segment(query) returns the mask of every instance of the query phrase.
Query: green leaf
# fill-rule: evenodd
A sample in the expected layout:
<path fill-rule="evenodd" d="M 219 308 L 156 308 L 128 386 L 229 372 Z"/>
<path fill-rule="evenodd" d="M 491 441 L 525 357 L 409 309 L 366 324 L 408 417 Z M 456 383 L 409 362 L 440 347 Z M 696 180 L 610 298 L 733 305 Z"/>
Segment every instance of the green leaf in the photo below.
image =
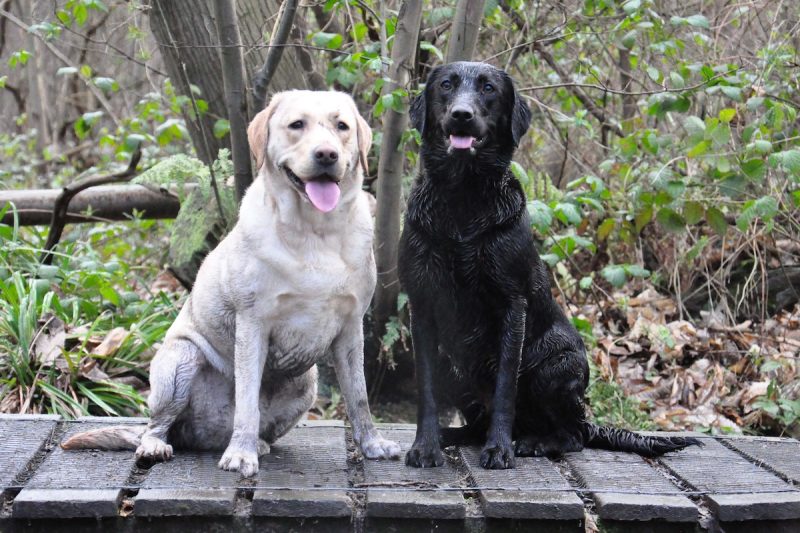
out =
<path fill-rule="evenodd" d="M 93 79 L 93 84 L 105 92 L 109 92 L 117 90 L 119 87 L 118 83 L 112 78 L 106 77 L 97 77 Z"/>
<path fill-rule="evenodd" d="M 760 155 L 764 155 L 769 154 L 772 150 L 772 143 L 763 139 L 759 139 L 754 141 L 747 146 L 747 149 L 752 151 Z"/>
<path fill-rule="evenodd" d="M 582 218 L 579 210 L 575 204 L 566 202 L 560 202 L 555 205 L 554 212 L 556 217 L 564 223 L 567 224 L 577 225 L 581 222 Z"/>
<path fill-rule="evenodd" d="M 765 174 L 766 170 L 766 165 L 763 159 L 751 159 L 741 164 L 741 168 L 747 177 L 754 180 L 763 178 Z"/>
<path fill-rule="evenodd" d="M 551 208 L 545 203 L 538 200 L 534 200 L 527 203 L 527 209 L 533 226 L 541 232 L 544 232 L 551 227 L 553 214 Z"/>
<path fill-rule="evenodd" d="M 331 49 L 339 49 L 343 43 L 343 36 L 337 33 L 317 32 L 312 35 L 311 41 L 314 46 Z"/>
<path fill-rule="evenodd" d="M 720 123 L 710 132 L 710 136 L 712 141 L 712 145 L 716 148 L 720 148 L 728 143 L 730 139 L 730 126 L 726 123 Z"/>
<path fill-rule="evenodd" d="M 672 88 L 677 89 L 683 89 L 685 86 L 685 81 L 683 77 L 679 73 L 675 71 L 670 71 L 670 79 L 672 83 Z"/>
<path fill-rule="evenodd" d="M 623 265 L 625 271 L 628 276 L 635 277 L 644 278 L 649 277 L 651 273 L 649 270 L 642 267 L 638 265 Z"/>
<path fill-rule="evenodd" d="M 702 139 L 703 139 L 706 128 L 705 122 L 703 120 L 696 116 L 691 115 L 686 117 L 683 124 L 692 142 L 697 142 Z"/>
<path fill-rule="evenodd" d="M 651 66 L 647 66 L 646 71 L 649 77 L 654 81 L 658 83 L 661 79 L 661 75 L 659 71 L 655 68 Z"/>
<path fill-rule="evenodd" d="M 592 286 L 593 278 L 589 276 L 585 276 L 579 281 L 579 285 L 582 290 L 586 290 L 590 288 Z"/>
<path fill-rule="evenodd" d="M 667 230 L 674 233 L 679 233 L 684 231 L 686 226 L 686 222 L 682 216 L 671 209 L 663 207 L 656 214 L 656 220 Z"/>
<path fill-rule="evenodd" d="M 426 41 L 422 41 L 419 46 L 420 49 L 427 51 L 434 54 L 440 61 L 444 61 L 444 56 L 440 49 L 431 43 Z"/>
<path fill-rule="evenodd" d="M 720 86 L 720 91 L 724 94 L 729 98 L 736 101 L 742 101 L 742 90 L 740 87 L 728 86 Z"/>
<path fill-rule="evenodd" d="M 645 226 L 651 221 L 653 214 L 653 206 L 647 205 L 637 212 L 634 219 L 636 232 L 640 233 Z"/>
<path fill-rule="evenodd" d="M 692 15 L 686 18 L 687 21 L 691 26 L 704 28 L 705 29 L 709 29 L 709 21 L 704 15 L 700 14 L 695 14 L 697 15 Z"/>
<path fill-rule="evenodd" d="M 519 180 L 524 185 L 528 184 L 530 180 L 528 175 L 524 168 L 520 164 L 515 161 L 512 161 L 510 167 L 511 171 L 515 178 Z"/>
<path fill-rule="evenodd" d="M 125 150 L 129 152 L 133 152 L 137 147 L 142 145 L 146 140 L 145 136 L 140 134 L 131 134 L 126 136 L 124 143 Z"/>
<path fill-rule="evenodd" d="M 216 138 L 220 139 L 224 137 L 229 133 L 230 129 L 230 122 L 226 119 L 219 119 L 214 122 L 213 128 L 213 134 Z"/>
<path fill-rule="evenodd" d="M 800 179 L 800 150 L 796 149 L 793 149 L 775 153 L 776 161 L 787 170 L 794 174 L 795 181 L 796 180 Z"/>
<path fill-rule="evenodd" d="M 607 238 L 616 227 L 616 220 L 611 217 L 604 219 L 602 223 L 598 226 L 597 231 L 597 237 L 598 241 L 603 241 L 607 239 Z"/>
<path fill-rule="evenodd" d="M 706 153 L 711 146 L 711 142 L 707 140 L 703 140 L 698 143 L 691 149 L 687 152 L 687 156 L 691 158 L 700 156 Z"/>
<path fill-rule="evenodd" d="M 734 118 L 736 114 L 736 110 L 731 108 L 725 108 L 719 111 L 718 116 L 720 120 L 725 123 L 729 123 Z"/>
<path fill-rule="evenodd" d="M 601 270 L 601 275 L 613 286 L 618 288 L 623 286 L 627 280 L 627 275 L 625 269 L 622 265 L 608 265 Z"/>
<path fill-rule="evenodd" d="M 695 201 L 688 201 L 684 203 L 683 212 L 683 216 L 687 224 L 692 225 L 700 222 L 703 218 L 705 211 L 704 207 L 699 202 Z"/>
<path fill-rule="evenodd" d="M 74 74 L 79 72 L 78 68 L 74 67 L 62 67 L 57 70 L 56 74 L 57 76 L 70 75 Z"/>
<path fill-rule="evenodd" d="M 770 220 L 777 214 L 779 205 L 777 200 L 771 196 L 765 196 L 758 199 L 745 202 L 744 207 L 736 219 L 736 226 L 741 231 L 745 232 L 752 222 L 758 218 L 766 222 Z"/>
<path fill-rule="evenodd" d="M 630 15 L 636 12 L 640 8 L 641 4 L 641 0 L 627 0 L 622 6 L 622 7 L 626 14 Z"/>
<path fill-rule="evenodd" d="M 637 34 L 638 36 L 638 31 L 634 29 L 626 33 L 621 39 L 621 43 L 625 48 L 629 50 L 633 48 L 636 42 Z"/>

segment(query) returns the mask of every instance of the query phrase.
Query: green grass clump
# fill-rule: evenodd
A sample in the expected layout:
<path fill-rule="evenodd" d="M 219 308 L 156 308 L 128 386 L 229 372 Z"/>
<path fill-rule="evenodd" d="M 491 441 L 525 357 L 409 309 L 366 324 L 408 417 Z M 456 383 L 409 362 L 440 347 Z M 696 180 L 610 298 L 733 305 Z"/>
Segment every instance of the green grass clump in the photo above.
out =
<path fill-rule="evenodd" d="M 147 368 L 155 343 L 159 342 L 177 315 L 179 306 L 174 295 L 149 290 L 150 281 L 156 277 L 162 253 L 153 243 L 158 241 L 161 226 L 152 221 L 134 220 L 130 222 L 73 227 L 59 246 L 52 265 L 41 265 L 38 260 L 46 237 L 46 231 L 0 224 L 0 412 L 53 413 L 68 417 L 87 415 L 132 415 L 147 414 L 143 393 L 148 377 Z M 119 336 L 110 351 L 92 349 L 114 329 Z M 51 339 L 48 358 L 41 345 Z"/>

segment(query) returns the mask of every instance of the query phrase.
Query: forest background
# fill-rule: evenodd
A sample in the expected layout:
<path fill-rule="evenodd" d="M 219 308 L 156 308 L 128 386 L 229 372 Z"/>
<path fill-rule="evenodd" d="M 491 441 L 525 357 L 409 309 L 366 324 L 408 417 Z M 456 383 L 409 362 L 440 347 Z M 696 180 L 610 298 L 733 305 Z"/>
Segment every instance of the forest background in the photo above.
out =
<path fill-rule="evenodd" d="M 368 382 L 379 419 L 413 421 L 413 386 L 407 303 L 394 269 L 401 214 L 416 168 L 419 137 L 407 124 L 407 104 L 436 64 L 463 59 L 486 61 L 509 71 L 533 111 L 532 127 L 516 153 L 513 171 L 524 187 L 540 253 L 553 272 L 553 290 L 586 341 L 593 372 L 587 399 L 594 419 L 631 428 L 800 435 L 800 305 L 800 55 L 800 5 L 793 1 L 655 0 L 473 1 L 271 0 L 0 0 L 0 412 L 145 415 L 148 362 L 187 295 L 200 260 L 236 220 L 236 200 L 252 178 L 244 127 L 272 92 L 291 88 L 334 89 L 351 93 L 375 132 L 365 189 L 376 196 L 376 250 L 380 282 L 366 324 Z M 331 372 L 324 372 L 320 398 L 310 417 L 344 417 Z"/>

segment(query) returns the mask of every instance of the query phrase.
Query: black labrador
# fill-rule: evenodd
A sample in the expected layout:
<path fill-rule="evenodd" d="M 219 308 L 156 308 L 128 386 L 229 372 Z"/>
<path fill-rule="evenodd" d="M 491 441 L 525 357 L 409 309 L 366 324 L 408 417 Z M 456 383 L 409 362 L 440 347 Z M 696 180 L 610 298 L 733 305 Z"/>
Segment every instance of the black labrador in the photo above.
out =
<path fill-rule="evenodd" d="M 399 277 L 409 296 L 419 398 L 416 440 L 406 456 L 406 463 L 417 468 L 443 465 L 442 447 L 485 442 L 479 463 L 487 469 L 513 468 L 516 456 L 557 456 L 586 446 L 654 455 L 700 443 L 692 438 L 642 436 L 625 430 L 598 426 L 585 420 L 584 394 L 590 376 L 583 341 L 552 296 L 548 273 L 536 252 L 523 189 L 508 169 L 513 153 L 530 124 L 531 114 L 506 73 L 485 63 L 458 62 L 436 68 L 429 76 L 424 92 L 411 103 L 411 121 L 422 137 L 421 170 L 410 195 L 400 247 Z M 452 402 L 464 415 L 466 426 L 440 430 L 436 402 Z"/>

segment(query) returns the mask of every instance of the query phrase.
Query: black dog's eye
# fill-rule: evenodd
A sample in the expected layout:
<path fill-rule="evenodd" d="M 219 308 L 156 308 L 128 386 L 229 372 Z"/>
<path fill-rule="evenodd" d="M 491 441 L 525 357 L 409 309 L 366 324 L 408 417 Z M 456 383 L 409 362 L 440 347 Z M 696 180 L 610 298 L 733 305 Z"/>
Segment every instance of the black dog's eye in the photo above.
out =
<path fill-rule="evenodd" d="M 301 120 L 297 120 L 289 124 L 289 128 L 294 130 L 298 130 L 303 128 L 305 123 Z"/>
<path fill-rule="evenodd" d="M 486 83 L 483 88 L 483 92 L 488 93 L 494 92 L 495 89 L 493 85 L 489 83 Z"/>
<path fill-rule="evenodd" d="M 452 87 L 452 83 L 448 80 L 443 80 L 440 85 L 441 88 L 445 90 L 450 90 Z"/>
<path fill-rule="evenodd" d="M 346 131 L 350 129 L 348 125 L 345 123 L 341 121 L 337 123 L 337 129 L 341 131 Z"/>

